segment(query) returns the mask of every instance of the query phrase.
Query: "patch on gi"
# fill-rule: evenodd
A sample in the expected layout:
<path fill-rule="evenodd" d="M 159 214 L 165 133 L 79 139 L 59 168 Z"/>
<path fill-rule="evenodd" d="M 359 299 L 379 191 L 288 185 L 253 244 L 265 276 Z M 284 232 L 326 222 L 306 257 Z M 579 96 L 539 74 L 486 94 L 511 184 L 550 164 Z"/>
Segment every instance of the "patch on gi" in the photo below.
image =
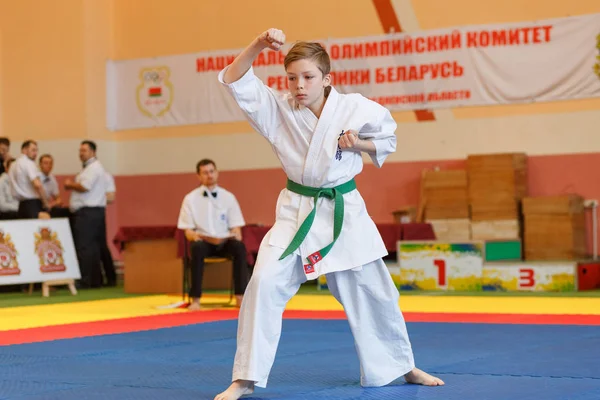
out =
<path fill-rule="evenodd" d="M 309 274 L 315 272 L 314 266 L 310 264 L 306 264 L 305 266 L 304 264 L 304 270 L 306 274 Z"/>
<path fill-rule="evenodd" d="M 322 260 L 322 257 L 320 252 L 316 252 L 308 256 L 308 260 L 310 264 L 314 266 L 316 263 Z"/>

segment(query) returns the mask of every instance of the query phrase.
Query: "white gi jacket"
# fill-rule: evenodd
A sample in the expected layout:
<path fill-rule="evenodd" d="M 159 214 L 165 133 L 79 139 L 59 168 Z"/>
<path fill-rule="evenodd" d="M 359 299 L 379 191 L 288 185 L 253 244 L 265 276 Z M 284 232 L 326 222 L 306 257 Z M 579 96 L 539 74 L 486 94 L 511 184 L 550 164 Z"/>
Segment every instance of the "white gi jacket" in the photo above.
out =
<path fill-rule="evenodd" d="M 357 151 L 338 151 L 338 139 L 341 133 L 350 129 L 358 131 L 360 138 L 373 141 L 377 150 L 371 158 L 377 167 L 381 167 L 386 157 L 396 150 L 396 123 L 387 109 L 359 94 L 340 94 L 332 87 L 319 119 L 307 108 L 297 103 L 291 94 L 281 95 L 271 89 L 255 76 L 251 67 L 238 81 L 228 84 L 224 83 L 223 77 L 227 67 L 219 73 L 218 79 L 232 95 L 254 129 L 268 140 L 280 161 L 288 178 L 295 182 L 306 186 L 331 188 L 349 181 L 362 171 L 363 161 L 361 153 Z M 323 198 L 318 199 L 315 220 L 308 235 L 295 253 L 301 255 L 307 279 L 315 279 L 320 275 L 337 271 L 359 268 L 388 254 L 379 232 L 368 213 L 363 199 L 357 189 L 344 195 L 345 206 L 343 227 L 340 236 L 327 256 L 313 266 L 308 263 L 307 257 L 331 243 L 333 239 L 333 219 L 334 201 Z M 313 198 L 299 195 L 284 188 L 278 197 L 275 223 L 270 232 L 268 245 L 286 249 L 302 223 L 313 207 Z"/>

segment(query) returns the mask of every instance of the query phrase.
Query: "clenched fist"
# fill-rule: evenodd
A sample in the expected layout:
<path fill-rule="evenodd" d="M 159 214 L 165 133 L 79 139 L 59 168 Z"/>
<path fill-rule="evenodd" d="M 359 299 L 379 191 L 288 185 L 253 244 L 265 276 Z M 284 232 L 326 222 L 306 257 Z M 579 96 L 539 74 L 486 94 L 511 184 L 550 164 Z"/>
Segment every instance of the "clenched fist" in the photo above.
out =
<path fill-rule="evenodd" d="M 285 42 L 286 38 L 284 32 L 278 29 L 272 28 L 262 33 L 258 38 L 258 41 L 265 46 L 277 51 L 282 47 Z"/>
<path fill-rule="evenodd" d="M 354 130 L 348 130 L 344 132 L 344 134 L 339 137 L 338 142 L 340 148 L 343 149 L 354 149 L 359 140 L 358 136 L 358 132 Z"/>

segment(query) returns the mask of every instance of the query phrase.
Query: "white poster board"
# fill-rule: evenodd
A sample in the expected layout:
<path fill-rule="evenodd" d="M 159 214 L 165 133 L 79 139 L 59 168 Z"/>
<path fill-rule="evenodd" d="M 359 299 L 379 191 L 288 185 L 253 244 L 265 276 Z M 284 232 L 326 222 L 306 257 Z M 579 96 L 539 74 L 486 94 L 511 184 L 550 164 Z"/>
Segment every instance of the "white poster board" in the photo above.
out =
<path fill-rule="evenodd" d="M 63 218 L 44 220 L 20 220 L 0 221 L 0 285 L 44 282 L 53 280 L 80 279 L 81 275 L 72 235 L 68 219 Z"/>

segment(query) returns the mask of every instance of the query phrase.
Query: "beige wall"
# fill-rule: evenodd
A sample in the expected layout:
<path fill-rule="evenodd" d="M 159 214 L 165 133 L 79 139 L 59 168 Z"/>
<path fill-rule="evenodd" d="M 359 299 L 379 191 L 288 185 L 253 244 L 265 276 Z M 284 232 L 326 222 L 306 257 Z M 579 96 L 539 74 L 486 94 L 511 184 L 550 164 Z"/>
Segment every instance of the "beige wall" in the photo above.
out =
<path fill-rule="evenodd" d="M 278 165 L 269 147 L 253 133 L 247 123 L 215 124 L 110 132 L 105 129 L 105 62 L 108 58 L 125 59 L 188 53 L 200 51 L 242 47 L 265 28 L 276 26 L 284 28 L 289 40 L 371 35 L 384 33 L 373 1 L 363 0 L 351 3 L 331 0 L 309 0 L 283 7 L 280 0 L 237 1 L 233 3 L 209 0 L 174 0 L 167 4 L 164 0 L 0 0 L 0 127 L 2 133 L 17 141 L 29 138 L 41 139 L 57 156 L 58 171 L 71 172 L 74 162 L 64 160 L 75 157 L 72 146 L 61 146 L 60 140 L 76 141 L 87 138 L 103 141 L 105 154 L 111 170 L 120 174 L 170 173 L 188 171 L 198 157 L 210 152 L 227 169 L 269 168 Z M 437 121 L 418 123 L 412 112 L 393 114 L 399 123 L 399 151 L 389 160 L 402 161 L 462 158 L 469 153 L 515 150 L 536 154 L 600 152 L 600 139 L 595 131 L 600 121 L 600 99 L 542 104 L 467 108 L 435 111 Z M 597 0 L 564 1 L 510 0 L 487 2 L 472 0 L 390 0 L 404 29 L 432 29 L 467 24 L 482 24 L 551 18 L 598 11 Z M 227 149 L 232 142 L 242 144 L 247 151 L 233 156 Z"/>

